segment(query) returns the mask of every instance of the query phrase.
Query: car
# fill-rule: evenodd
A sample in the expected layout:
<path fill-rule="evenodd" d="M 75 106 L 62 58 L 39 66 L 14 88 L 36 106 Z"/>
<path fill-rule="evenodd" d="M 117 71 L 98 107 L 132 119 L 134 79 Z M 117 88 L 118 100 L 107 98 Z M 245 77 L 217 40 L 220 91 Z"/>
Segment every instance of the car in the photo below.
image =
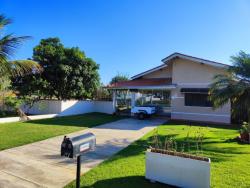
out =
<path fill-rule="evenodd" d="M 140 120 L 147 118 L 145 117 L 150 117 L 152 115 L 156 113 L 156 107 L 150 106 L 136 106 L 131 109 L 131 113 L 136 115 L 139 118 L 137 119 L 142 119 Z"/>

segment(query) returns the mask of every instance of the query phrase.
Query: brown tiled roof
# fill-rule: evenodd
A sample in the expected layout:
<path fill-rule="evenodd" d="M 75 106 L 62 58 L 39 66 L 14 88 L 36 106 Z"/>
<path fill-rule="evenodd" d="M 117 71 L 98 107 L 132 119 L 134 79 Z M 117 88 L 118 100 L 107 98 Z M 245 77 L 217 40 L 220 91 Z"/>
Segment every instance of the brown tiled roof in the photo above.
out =
<path fill-rule="evenodd" d="M 120 88 L 124 87 L 139 86 L 159 86 L 172 84 L 172 79 L 170 78 L 154 78 L 150 79 L 140 79 L 125 81 L 115 83 L 111 85 L 108 85 L 107 88 Z"/>

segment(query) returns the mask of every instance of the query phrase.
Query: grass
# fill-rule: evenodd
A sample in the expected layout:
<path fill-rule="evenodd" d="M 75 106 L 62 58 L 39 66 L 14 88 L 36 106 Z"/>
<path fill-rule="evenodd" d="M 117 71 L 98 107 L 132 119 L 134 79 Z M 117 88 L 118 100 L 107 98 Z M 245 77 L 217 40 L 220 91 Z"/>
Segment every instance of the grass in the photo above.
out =
<path fill-rule="evenodd" d="M 158 133 L 163 140 L 167 135 L 170 135 L 176 139 L 180 147 L 188 132 L 190 129 L 190 134 L 193 138 L 195 133 L 199 129 L 205 133 L 205 136 L 202 148 L 203 152 L 198 154 L 211 158 L 211 187 L 228 188 L 246 188 L 250 187 L 250 172 L 248 167 L 250 166 L 250 145 L 237 143 L 235 139 L 238 135 L 238 130 L 236 127 L 228 126 L 204 126 L 200 125 L 192 126 L 191 128 L 183 123 L 175 123 L 169 123 L 158 127 Z M 156 188 L 165 187 L 167 186 L 159 183 L 151 183 L 144 178 L 145 172 L 145 151 L 152 143 L 154 132 L 151 132 L 142 138 L 98 166 L 81 177 L 81 187 L 90 188 L 122 188 L 133 187 Z M 70 188 L 75 186 L 75 182 L 72 182 L 65 187 Z M 195 154 L 196 152 L 195 146 L 190 148 L 190 152 Z"/>
<path fill-rule="evenodd" d="M 120 119 L 120 117 L 116 116 L 99 113 L 91 113 L 87 114 L 81 115 L 62 117 L 58 117 L 49 119 L 36 120 L 24 122 L 6 123 L 0 125 L 0 150 L 2 150 L 22 145 L 42 140 L 52 137 L 69 133 L 92 127 Z"/>

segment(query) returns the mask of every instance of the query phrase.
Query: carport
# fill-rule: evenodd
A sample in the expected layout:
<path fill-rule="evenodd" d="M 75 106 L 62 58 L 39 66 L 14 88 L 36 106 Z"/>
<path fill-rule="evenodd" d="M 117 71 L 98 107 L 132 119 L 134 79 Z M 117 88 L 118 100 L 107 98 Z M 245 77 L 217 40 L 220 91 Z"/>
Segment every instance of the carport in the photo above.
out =
<path fill-rule="evenodd" d="M 157 114 L 164 115 L 170 114 L 171 110 L 171 89 L 176 88 L 176 87 L 172 82 L 171 78 L 155 78 L 151 79 L 139 79 L 120 82 L 113 84 L 108 86 L 107 89 L 112 90 L 113 96 L 113 107 L 118 111 L 120 110 L 121 102 L 122 95 L 124 100 L 126 104 L 126 110 L 129 111 L 132 107 L 137 106 L 153 106 L 157 107 Z"/>

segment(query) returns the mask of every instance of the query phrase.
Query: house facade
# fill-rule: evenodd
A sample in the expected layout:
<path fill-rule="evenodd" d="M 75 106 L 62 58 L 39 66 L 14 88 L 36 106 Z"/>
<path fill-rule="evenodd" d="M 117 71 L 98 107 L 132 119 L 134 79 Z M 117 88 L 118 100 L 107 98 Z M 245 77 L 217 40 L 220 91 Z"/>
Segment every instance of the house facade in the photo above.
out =
<path fill-rule="evenodd" d="M 231 120 L 231 107 L 229 103 L 218 109 L 214 110 L 208 98 L 208 93 L 210 85 L 212 82 L 215 75 L 222 74 L 226 74 L 226 71 L 229 67 L 229 65 L 190 56 L 178 53 L 175 53 L 163 59 L 161 65 L 136 75 L 132 77 L 130 81 L 121 82 L 108 86 L 108 88 L 113 90 L 113 103 L 115 108 L 117 105 L 117 98 L 120 92 L 127 92 L 131 100 L 130 107 L 142 105 L 152 105 L 158 107 L 158 113 L 162 115 L 169 115 L 173 119 L 199 121 L 230 124 Z"/>

